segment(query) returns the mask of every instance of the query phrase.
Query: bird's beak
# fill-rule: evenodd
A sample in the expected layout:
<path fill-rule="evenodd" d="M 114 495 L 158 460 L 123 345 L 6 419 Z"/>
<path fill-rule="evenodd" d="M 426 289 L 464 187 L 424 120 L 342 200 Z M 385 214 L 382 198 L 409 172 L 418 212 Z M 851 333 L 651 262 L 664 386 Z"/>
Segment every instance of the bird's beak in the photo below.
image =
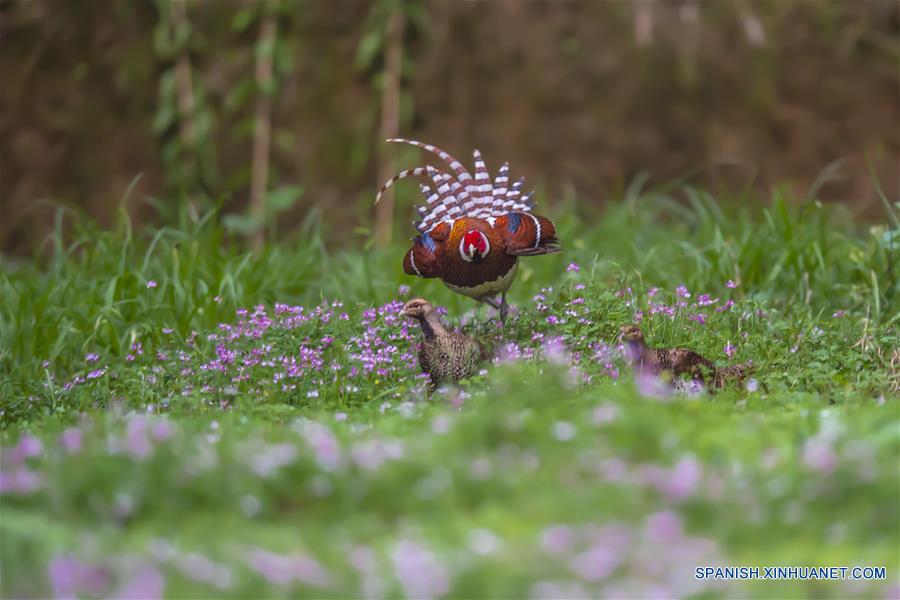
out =
<path fill-rule="evenodd" d="M 403 318 L 401 317 L 405 317 L 409 316 L 409 314 L 406 310 L 405 308 L 400 310 L 397 316 Z"/>

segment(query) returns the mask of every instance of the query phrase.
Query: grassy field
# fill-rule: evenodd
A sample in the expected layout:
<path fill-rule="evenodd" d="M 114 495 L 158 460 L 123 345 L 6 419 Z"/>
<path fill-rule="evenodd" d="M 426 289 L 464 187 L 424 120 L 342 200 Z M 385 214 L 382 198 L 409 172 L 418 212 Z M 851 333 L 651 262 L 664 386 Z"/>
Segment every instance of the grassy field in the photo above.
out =
<path fill-rule="evenodd" d="M 33 261 L 4 261 L 0 277 L 0 437 L 0 596 L 5 597 L 520 597 L 897 597 L 900 593 L 900 357 L 897 211 L 891 206 L 881 226 L 861 226 L 840 211 L 817 203 L 735 197 L 721 203 L 703 191 L 642 192 L 637 185 L 600 215 L 577 214 L 574 202 L 554 215 L 567 252 L 523 261 L 511 300 L 517 308 L 506 326 L 436 283 L 402 275 L 401 249 L 327 248 L 313 218 L 293 237 L 250 256 L 222 231 L 215 213 L 183 217 L 171 228 L 134 233 L 125 219 L 111 232 L 81 222 L 70 246 L 57 234 Z M 616 338 L 619 326 L 639 319 L 652 345 L 693 347 L 720 364 L 752 359 L 759 369 L 747 388 L 693 396 L 633 383 Z M 463 387 L 426 398 L 414 355 L 419 331 L 395 316 L 404 298 L 421 295 L 449 309 L 445 319 L 495 343 L 497 359 Z M 884 580 L 737 581 L 697 579 L 694 569 L 709 566 L 885 567 Z"/>

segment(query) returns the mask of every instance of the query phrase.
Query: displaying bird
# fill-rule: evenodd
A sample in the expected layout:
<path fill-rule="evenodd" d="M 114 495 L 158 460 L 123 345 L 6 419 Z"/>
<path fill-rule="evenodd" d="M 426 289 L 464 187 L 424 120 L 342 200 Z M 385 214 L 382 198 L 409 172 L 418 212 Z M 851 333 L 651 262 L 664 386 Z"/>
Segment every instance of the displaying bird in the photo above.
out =
<path fill-rule="evenodd" d="M 621 338 L 626 342 L 628 355 L 635 372 L 639 374 L 649 374 L 657 376 L 667 374 L 673 382 L 688 374 L 691 380 L 699 381 L 716 388 L 723 388 L 729 380 L 741 384 L 752 371 L 754 366 L 752 362 L 718 368 L 709 360 L 698 353 L 685 348 L 651 348 L 647 346 L 641 329 L 636 325 L 626 325 L 621 328 Z"/>
<path fill-rule="evenodd" d="M 479 362 L 487 357 L 487 350 L 482 347 L 475 338 L 458 331 L 445 328 L 432 304 L 421 298 L 415 298 L 405 304 L 399 315 L 417 320 L 421 327 L 423 336 L 419 353 L 419 360 L 422 371 L 430 376 L 432 390 L 441 384 L 454 383 L 477 373 Z"/>
<path fill-rule="evenodd" d="M 501 321 L 505 322 L 509 310 L 506 294 L 516 275 L 519 257 L 554 253 L 560 251 L 555 225 L 548 218 L 533 214 L 533 192 L 522 194 L 523 178 L 509 186 L 509 163 L 502 165 L 492 183 L 480 151 L 474 150 L 475 171 L 474 178 L 458 160 L 433 145 L 406 139 L 390 139 L 386 141 L 410 144 L 434 153 L 446 163 L 448 170 L 442 170 L 430 165 L 403 171 L 384 183 L 376 198 L 376 204 L 385 191 L 400 179 L 413 176 L 427 178 L 432 185 L 419 184 L 426 203 L 417 209 L 422 219 L 414 224 L 419 232 L 413 239 L 413 245 L 403 258 L 404 272 L 424 278 L 439 278 L 452 290 L 499 309 Z"/>

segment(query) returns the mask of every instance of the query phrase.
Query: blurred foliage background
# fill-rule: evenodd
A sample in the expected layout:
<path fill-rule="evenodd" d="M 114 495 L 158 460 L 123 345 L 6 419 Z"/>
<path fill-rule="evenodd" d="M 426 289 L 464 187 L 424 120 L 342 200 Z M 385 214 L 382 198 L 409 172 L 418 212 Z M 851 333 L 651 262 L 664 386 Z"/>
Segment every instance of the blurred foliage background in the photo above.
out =
<path fill-rule="evenodd" d="M 359 232 L 383 241 L 404 236 L 417 190 L 413 185 L 398 188 L 398 209 L 389 201 L 375 214 L 373 194 L 393 169 L 416 164 L 415 151 L 382 143 L 384 137 L 399 134 L 435 143 L 466 161 L 473 147 L 483 150 L 492 170 L 505 160 L 541 189 L 540 201 L 551 204 L 574 191 L 583 207 L 604 203 L 644 171 L 660 182 L 679 177 L 712 189 L 787 186 L 798 201 L 810 196 L 847 203 L 860 218 L 884 219 L 878 186 L 893 200 L 900 194 L 900 106 L 898 102 L 900 10 L 896 1 L 794 2 L 530 2 L 368 1 L 340 2 L 143 0 L 78 2 L 4 0 L 0 2 L 0 250 L 27 255 L 51 232 L 59 205 L 81 209 L 103 224 L 112 224 L 121 208 L 137 223 L 167 223 L 186 205 L 198 212 L 219 205 L 226 226 L 258 246 L 265 237 L 297 230 L 313 207 L 325 218 L 332 241 L 340 242 Z"/>

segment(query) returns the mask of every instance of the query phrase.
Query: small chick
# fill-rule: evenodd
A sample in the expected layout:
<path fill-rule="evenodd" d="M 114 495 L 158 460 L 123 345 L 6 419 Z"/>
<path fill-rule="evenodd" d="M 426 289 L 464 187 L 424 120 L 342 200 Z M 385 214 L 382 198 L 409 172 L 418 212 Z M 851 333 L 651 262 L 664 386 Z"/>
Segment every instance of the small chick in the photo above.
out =
<path fill-rule="evenodd" d="M 659 376 L 665 373 L 674 381 L 687 374 L 691 380 L 703 382 L 722 389 L 728 381 L 735 381 L 740 384 L 752 371 L 753 367 L 752 362 L 718 368 L 712 362 L 696 352 L 685 348 L 651 348 L 647 346 L 642 332 L 637 325 L 626 325 L 621 328 L 621 337 L 626 342 L 632 366 L 638 373 Z"/>
<path fill-rule="evenodd" d="M 459 331 L 447 330 L 442 323 L 433 305 L 424 299 L 416 298 L 407 302 L 398 315 L 418 320 L 424 335 L 419 353 L 419 360 L 422 371 L 430 376 L 432 390 L 441 384 L 453 383 L 477 373 L 479 362 L 483 355 L 483 351 L 475 339 Z"/>

